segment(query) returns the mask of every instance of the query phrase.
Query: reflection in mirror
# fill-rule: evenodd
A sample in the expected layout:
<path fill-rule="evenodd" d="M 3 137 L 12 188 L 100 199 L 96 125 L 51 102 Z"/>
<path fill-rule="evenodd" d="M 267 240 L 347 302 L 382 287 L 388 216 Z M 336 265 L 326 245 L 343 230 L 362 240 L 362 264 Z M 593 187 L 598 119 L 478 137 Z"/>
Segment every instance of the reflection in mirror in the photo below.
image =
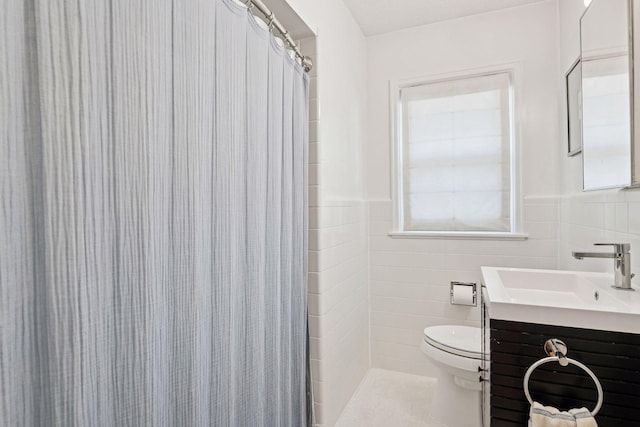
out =
<path fill-rule="evenodd" d="M 592 189 L 630 185 L 630 117 L 628 60 L 624 55 L 584 62 L 582 72 L 583 117 L 584 171 L 584 189 Z"/>
<path fill-rule="evenodd" d="M 582 92 L 582 103 L 583 173 L 585 190 L 620 187 L 631 184 L 631 126 L 630 65 L 628 25 L 628 0 L 593 0 L 581 20 Z"/>

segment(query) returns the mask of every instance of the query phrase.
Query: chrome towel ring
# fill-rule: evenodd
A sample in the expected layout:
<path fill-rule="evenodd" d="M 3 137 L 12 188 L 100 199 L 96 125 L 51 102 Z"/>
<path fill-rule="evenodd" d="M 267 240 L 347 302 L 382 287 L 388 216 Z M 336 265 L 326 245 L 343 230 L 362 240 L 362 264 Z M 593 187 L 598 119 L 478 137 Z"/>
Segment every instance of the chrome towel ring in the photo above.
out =
<path fill-rule="evenodd" d="M 563 360 L 584 370 L 591 378 L 596 386 L 598 393 L 598 400 L 595 408 L 591 411 L 591 415 L 594 416 L 598 413 L 601 408 L 603 401 L 603 392 L 602 387 L 598 379 L 592 371 L 586 366 L 580 362 L 563 356 Z M 557 356 L 551 356 L 539 360 L 530 366 L 526 372 L 523 382 L 524 391 L 527 399 L 532 406 L 534 404 L 530 394 L 528 385 L 530 376 L 535 369 L 541 365 L 553 361 L 560 362 L 561 358 Z"/>

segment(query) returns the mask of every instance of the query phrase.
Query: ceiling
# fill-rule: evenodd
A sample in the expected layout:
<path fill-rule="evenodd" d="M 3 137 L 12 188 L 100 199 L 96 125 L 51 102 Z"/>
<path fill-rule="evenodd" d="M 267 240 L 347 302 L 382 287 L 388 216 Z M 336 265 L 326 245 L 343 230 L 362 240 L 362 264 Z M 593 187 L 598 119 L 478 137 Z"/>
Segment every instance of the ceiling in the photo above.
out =
<path fill-rule="evenodd" d="M 384 33 L 410 27 L 477 14 L 538 2 L 544 0 L 344 0 L 366 36 Z"/>
<path fill-rule="evenodd" d="M 281 23 L 285 25 L 286 30 L 290 33 L 294 40 L 298 40 L 313 36 L 314 34 L 310 28 L 305 23 L 286 0 L 263 0 L 263 2 Z M 262 14 L 258 11 L 254 11 L 258 17 L 262 18 Z"/>

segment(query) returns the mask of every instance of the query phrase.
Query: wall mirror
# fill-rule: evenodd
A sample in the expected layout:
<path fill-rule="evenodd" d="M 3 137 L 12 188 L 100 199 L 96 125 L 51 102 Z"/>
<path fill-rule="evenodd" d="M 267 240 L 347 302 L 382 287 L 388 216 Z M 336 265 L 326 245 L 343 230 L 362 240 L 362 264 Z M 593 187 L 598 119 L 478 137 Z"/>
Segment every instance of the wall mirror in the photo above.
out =
<path fill-rule="evenodd" d="M 633 111 L 632 80 L 633 74 L 631 40 L 631 16 L 633 16 L 632 0 L 593 0 L 582 17 L 580 23 L 582 78 L 582 137 L 583 159 L 583 190 L 626 187 L 632 184 L 632 142 L 633 128 L 632 123 Z"/>

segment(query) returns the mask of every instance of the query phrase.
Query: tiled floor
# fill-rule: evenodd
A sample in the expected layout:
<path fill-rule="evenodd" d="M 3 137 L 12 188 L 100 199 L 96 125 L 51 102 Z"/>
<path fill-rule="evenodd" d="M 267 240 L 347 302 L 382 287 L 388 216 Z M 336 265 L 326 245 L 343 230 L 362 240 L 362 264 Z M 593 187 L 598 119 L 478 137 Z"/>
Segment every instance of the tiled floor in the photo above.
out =
<path fill-rule="evenodd" d="M 377 369 L 371 369 L 363 380 L 358 389 L 344 410 L 335 427 L 447 427 L 432 419 L 429 414 L 430 403 L 434 392 L 436 383 L 436 379 Z"/>

